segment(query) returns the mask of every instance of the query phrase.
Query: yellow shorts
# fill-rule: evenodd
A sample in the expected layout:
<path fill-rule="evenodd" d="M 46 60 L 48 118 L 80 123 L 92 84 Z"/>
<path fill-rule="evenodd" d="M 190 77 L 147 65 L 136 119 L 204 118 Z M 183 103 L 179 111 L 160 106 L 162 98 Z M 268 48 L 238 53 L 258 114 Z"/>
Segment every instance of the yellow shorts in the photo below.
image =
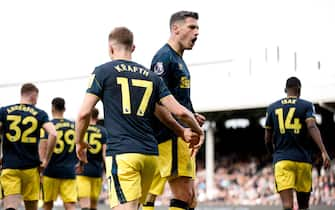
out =
<path fill-rule="evenodd" d="M 147 155 L 135 153 L 126 153 L 114 156 L 110 156 L 106 157 L 106 176 L 108 180 L 109 195 L 110 203 L 110 207 L 112 208 L 120 204 L 139 199 L 139 202 L 144 203 L 152 181 L 157 165 L 157 156 L 153 155 Z"/>
<path fill-rule="evenodd" d="M 170 177 L 181 176 L 190 177 L 194 179 L 196 173 L 195 162 L 195 158 L 191 158 L 191 150 L 188 148 L 189 144 L 184 141 L 180 136 L 176 139 L 170 139 L 164 142 L 159 144 L 159 156 L 158 160 L 160 169 L 161 177 Z"/>
<path fill-rule="evenodd" d="M 292 189 L 293 189 L 298 192 L 311 192 L 312 188 L 312 164 L 308 163 L 292 161 L 288 160 L 283 160 L 277 162 L 274 167 L 275 181 L 276 191 L 279 192 L 283 190 Z"/>
<path fill-rule="evenodd" d="M 46 202 L 55 201 L 57 198 L 59 194 L 64 202 L 68 203 L 73 202 L 77 202 L 77 189 L 76 180 L 74 179 L 68 179 L 52 178 L 47 176 L 43 176 L 43 198 L 44 202 Z"/>
<path fill-rule="evenodd" d="M 3 193 L 4 191 L 4 196 L 19 194 L 23 195 L 23 200 L 28 201 L 38 200 L 39 196 L 40 184 L 40 180 L 39 173 L 37 168 L 33 168 L 29 169 L 3 169 L 1 173 L 1 179 L 0 177 Z"/>
<path fill-rule="evenodd" d="M 88 198 L 96 200 L 98 200 L 101 191 L 102 185 L 102 178 L 100 177 L 91 177 L 78 175 L 76 178 L 78 193 L 78 198 Z"/>
<path fill-rule="evenodd" d="M 160 169 L 161 168 L 157 167 L 155 173 L 155 174 L 152 181 L 149 192 L 154 195 L 162 195 L 164 191 L 165 185 L 167 181 L 167 178 L 165 177 L 161 177 L 160 170 Z"/>

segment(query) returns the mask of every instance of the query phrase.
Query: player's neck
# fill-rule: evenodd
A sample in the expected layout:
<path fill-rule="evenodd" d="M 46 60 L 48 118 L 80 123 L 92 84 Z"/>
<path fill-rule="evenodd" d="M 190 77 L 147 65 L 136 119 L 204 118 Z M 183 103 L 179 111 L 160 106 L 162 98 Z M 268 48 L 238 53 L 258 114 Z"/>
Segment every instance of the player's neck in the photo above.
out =
<path fill-rule="evenodd" d="M 295 94 L 287 94 L 287 98 L 299 98 L 299 96 Z"/>
<path fill-rule="evenodd" d="M 183 48 L 179 45 L 177 41 L 172 38 L 171 37 L 168 41 L 168 45 L 178 54 L 181 56 L 182 56 L 184 51 Z"/>
<path fill-rule="evenodd" d="M 130 61 L 132 60 L 132 56 L 130 52 L 120 51 L 121 52 L 114 53 L 111 55 L 111 59 L 114 60 L 126 60 Z"/>
<path fill-rule="evenodd" d="M 63 119 L 64 117 L 63 118 L 63 113 L 59 112 L 53 112 L 52 115 L 54 119 Z"/>
<path fill-rule="evenodd" d="M 20 101 L 20 104 L 27 104 L 34 105 L 31 99 L 29 98 L 22 97 Z"/>

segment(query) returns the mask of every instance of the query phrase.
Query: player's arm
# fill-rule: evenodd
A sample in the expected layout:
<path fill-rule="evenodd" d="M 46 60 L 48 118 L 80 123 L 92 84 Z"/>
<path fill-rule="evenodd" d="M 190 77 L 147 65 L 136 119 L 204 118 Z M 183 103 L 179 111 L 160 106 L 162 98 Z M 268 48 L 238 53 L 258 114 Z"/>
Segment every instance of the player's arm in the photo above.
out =
<path fill-rule="evenodd" d="M 106 151 L 107 147 L 106 143 L 104 144 L 102 144 L 102 150 L 103 164 L 104 171 L 106 171 Z"/>
<path fill-rule="evenodd" d="M 308 131 L 314 142 L 316 143 L 320 150 L 322 154 L 324 168 L 325 167 L 327 170 L 330 166 L 330 158 L 324 145 L 323 142 L 320 132 L 320 131 L 315 122 L 315 119 L 313 118 L 307 118 L 306 121 Z"/>
<path fill-rule="evenodd" d="M 203 135 L 203 131 L 199 125 L 192 112 L 191 112 L 186 108 L 179 103 L 172 95 L 170 95 L 163 97 L 160 101 L 165 108 L 166 107 L 168 111 L 170 111 L 172 114 L 185 123 L 195 132 L 200 135 Z"/>
<path fill-rule="evenodd" d="M 268 152 L 268 153 L 272 155 L 274 151 L 273 136 L 273 117 L 272 112 L 273 114 L 272 108 L 270 105 L 267 109 L 266 113 L 265 126 L 264 141 L 266 148 Z"/>
<path fill-rule="evenodd" d="M 197 145 L 193 145 L 196 147 L 200 147 L 203 143 L 204 137 L 204 133 L 194 116 L 192 112 L 191 112 L 183 106 L 171 95 L 167 95 L 160 100 L 161 104 L 168 109 L 169 113 L 170 112 L 179 119 L 183 122 L 187 124 L 192 130 L 200 136 L 200 141 Z"/>
<path fill-rule="evenodd" d="M 192 131 L 191 129 L 187 128 L 185 128 L 177 122 L 170 112 L 163 106 L 157 103 L 156 102 L 155 112 L 155 116 L 166 126 L 171 130 L 178 136 L 183 137 L 183 139 L 187 142 L 193 142 L 196 144 L 198 144 L 199 139 L 197 138 L 197 134 L 193 132 Z"/>
<path fill-rule="evenodd" d="M 39 146 L 39 154 L 40 160 L 44 160 L 46 156 L 47 146 L 47 134 L 46 136 L 45 131 L 42 127 L 41 129 L 40 133 L 41 131 Z"/>
<path fill-rule="evenodd" d="M 271 155 L 274 151 L 273 144 L 273 130 L 271 128 L 267 127 L 265 129 L 264 139 L 265 141 L 265 145 L 267 150 Z"/>
<path fill-rule="evenodd" d="M 206 118 L 206 117 L 201 114 L 197 113 L 194 113 L 194 115 L 196 119 L 200 126 L 203 126 L 204 122 L 205 124 Z"/>
<path fill-rule="evenodd" d="M 48 134 L 48 139 L 46 143 L 46 150 L 43 155 L 44 155 L 41 167 L 42 169 L 46 167 L 46 166 L 50 160 L 56 144 L 57 138 L 57 132 L 52 122 L 47 122 L 43 124 L 43 128 Z"/>
<path fill-rule="evenodd" d="M 84 100 L 81 106 L 75 125 L 75 141 L 77 145 L 76 150 L 78 159 L 83 162 L 87 164 L 87 159 L 86 152 L 85 150 L 88 146 L 86 142 L 84 142 L 84 136 L 90 121 L 90 115 L 92 110 L 95 106 L 99 99 L 96 95 L 88 93 L 84 96 Z"/>

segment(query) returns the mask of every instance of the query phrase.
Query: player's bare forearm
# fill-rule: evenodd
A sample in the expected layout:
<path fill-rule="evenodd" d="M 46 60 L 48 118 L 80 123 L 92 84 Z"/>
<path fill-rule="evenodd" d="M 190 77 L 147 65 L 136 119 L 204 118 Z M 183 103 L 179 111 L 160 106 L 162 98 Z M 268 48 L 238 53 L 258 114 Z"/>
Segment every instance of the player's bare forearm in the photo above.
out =
<path fill-rule="evenodd" d="M 206 119 L 206 117 L 198 113 L 194 113 L 194 115 L 196 119 L 200 126 L 201 126 L 205 123 Z"/>
<path fill-rule="evenodd" d="M 161 103 L 175 116 L 190 127 L 192 130 L 200 135 L 203 135 L 203 131 L 200 126 L 195 117 L 193 113 L 180 104 L 172 95 L 169 95 L 161 99 Z"/>
<path fill-rule="evenodd" d="M 78 144 L 83 144 L 84 142 L 84 138 L 86 130 L 88 127 L 90 119 L 90 115 L 88 114 L 79 114 L 79 115 L 75 124 L 75 142 Z"/>
<path fill-rule="evenodd" d="M 311 121 L 307 121 L 307 128 L 310 135 L 319 148 L 322 153 L 323 163 L 324 166 L 327 170 L 330 166 L 330 158 L 328 153 L 323 143 L 320 131 L 317 126 L 314 120 L 309 120 Z"/>
<path fill-rule="evenodd" d="M 179 124 L 172 115 L 164 106 L 157 104 L 156 103 L 155 112 L 155 116 L 167 127 L 171 130 L 178 136 L 183 136 L 184 132 L 184 127 Z"/>
<path fill-rule="evenodd" d="M 184 122 L 195 132 L 200 135 L 202 135 L 204 134 L 203 131 L 198 122 L 194 116 L 190 111 L 185 108 L 184 109 L 184 115 L 183 113 L 180 117 L 180 119 Z"/>
<path fill-rule="evenodd" d="M 98 101 L 99 99 L 98 97 L 92 94 L 86 94 L 84 98 L 84 100 L 81 106 L 75 125 L 75 142 L 78 144 L 84 144 L 84 137 L 85 133 L 90 121 L 90 115 L 92 110 Z"/>
<path fill-rule="evenodd" d="M 41 167 L 45 167 L 46 165 L 50 160 L 54 150 L 56 144 L 57 138 L 57 132 L 54 126 L 51 122 L 48 122 L 43 125 L 44 130 L 48 133 L 48 138 L 47 143 L 46 150 L 45 154 L 43 154 L 44 156 L 42 165 L 44 165 Z"/>
<path fill-rule="evenodd" d="M 271 129 L 265 129 L 265 133 L 264 137 L 266 149 L 267 149 L 268 153 L 272 154 L 274 151 L 272 139 L 273 138 L 273 134 Z"/>
<path fill-rule="evenodd" d="M 322 152 L 326 152 L 326 150 L 323 143 L 322 139 L 321 134 L 316 124 L 314 123 L 308 123 L 307 125 L 308 131 L 313 140 L 317 145 L 321 151 Z"/>
<path fill-rule="evenodd" d="M 46 162 L 49 162 L 53 153 L 56 143 L 57 139 L 56 136 L 50 137 L 50 134 L 48 137 L 47 149 L 46 151 L 45 158 Z"/>

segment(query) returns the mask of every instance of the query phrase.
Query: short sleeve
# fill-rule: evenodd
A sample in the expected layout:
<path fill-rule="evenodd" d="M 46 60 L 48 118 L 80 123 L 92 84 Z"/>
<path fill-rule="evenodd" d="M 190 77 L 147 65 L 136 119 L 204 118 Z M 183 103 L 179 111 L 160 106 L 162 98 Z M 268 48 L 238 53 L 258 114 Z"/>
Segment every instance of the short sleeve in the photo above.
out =
<path fill-rule="evenodd" d="M 312 103 L 308 103 L 307 106 L 305 117 L 306 120 L 311 118 L 314 119 L 315 119 L 315 108 L 313 104 Z"/>
<path fill-rule="evenodd" d="M 40 131 L 40 139 L 44 140 L 48 138 L 48 134 L 47 133 L 44 129 L 45 128 L 41 128 Z"/>
<path fill-rule="evenodd" d="M 86 92 L 89 93 L 93 94 L 99 97 L 100 98 L 102 98 L 103 82 L 104 78 L 102 74 L 101 69 L 96 68 L 92 74 L 91 75 L 89 81 L 88 88 Z"/>
<path fill-rule="evenodd" d="M 165 84 L 165 82 L 163 82 L 162 78 L 157 78 L 156 80 L 158 84 L 158 96 L 159 100 L 166 96 L 171 95 L 170 91 L 169 90 Z"/>
<path fill-rule="evenodd" d="M 152 62 L 151 66 L 151 70 L 156 73 L 156 74 L 162 78 L 163 78 L 164 82 L 168 85 L 170 80 L 169 77 L 171 69 L 170 67 L 170 63 L 171 63 L 169 55 L 162 54 L 162 55 L 155 57 Z"/>
<path fill-rule="evenodd" d="M 47 113 L 45 111 L 41 111 L 41 114 L 39 120 L 39 122 L 40 120 L 42 127 L 44 123 L 49 122 L 49 118 Z"/>

